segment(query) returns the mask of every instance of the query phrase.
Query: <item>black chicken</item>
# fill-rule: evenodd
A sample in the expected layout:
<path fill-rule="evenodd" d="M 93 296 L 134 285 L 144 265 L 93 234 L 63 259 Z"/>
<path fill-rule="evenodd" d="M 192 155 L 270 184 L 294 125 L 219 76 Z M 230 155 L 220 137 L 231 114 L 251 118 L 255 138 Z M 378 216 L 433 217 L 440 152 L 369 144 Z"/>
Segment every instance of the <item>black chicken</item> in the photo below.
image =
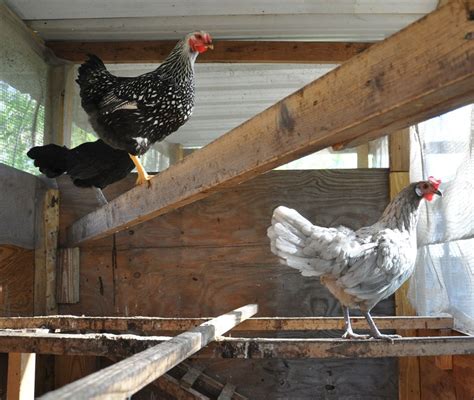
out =
<path fill-rule="evenodd" d="M 102 189 L 111 184 L 126 177 L 134 168 L 134 164 L 126 152 L 121 150 L 116 150 L 109 146 L 99 139 L 99 140 L 82 144 L 72 149 L 52 144 L 42 146 L 34 147 L 28 151 L 27 156 L 35 160 L 34 165 L 39 167 L 40 171 L 49 178 L 54 178 L 65 173 L 70 176 L 74 184 L 79 187 L 96 187 Z"/>
<path fill-rule="evenodd" d="M 80 87 L 82 106 L 87 113 L 92 126 L 101 139 L 113 148 L 126 151 L 137 168 L 138 176 L 137 185 L 150 179 L 137 157 L 144 154 L 155 142 L 160 141 L 183 125 L 192 113 L 194 104 L 194 63 L 198 54 L 213 48 L 211 36 L 207 32 L 199 31 L 187 35 L 183 40 L 179 42 L 161 65 L 154 71 L 135 77 L 117 77 L 109 73 L 100 59 L 93 55 L 80 67 L 77 82 Z"/>

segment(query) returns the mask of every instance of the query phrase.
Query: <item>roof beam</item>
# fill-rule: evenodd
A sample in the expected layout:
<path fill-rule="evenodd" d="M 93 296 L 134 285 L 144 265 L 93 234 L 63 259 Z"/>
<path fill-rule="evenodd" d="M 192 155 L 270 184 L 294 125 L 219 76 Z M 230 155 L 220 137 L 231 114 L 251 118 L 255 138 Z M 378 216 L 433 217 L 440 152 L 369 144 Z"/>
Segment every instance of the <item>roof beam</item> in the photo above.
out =
<path fill-rule="evenodd" d="M 201 54 L 197 61 L 207 63 L 302 63 L 335 64 L 344 62 L 370 47 L 370 43 L 334 42 L 268 41 L 216 41 L 214 50 Z M 99 56 L 105 63 L 158 63 L 164 60 L 175 45 L 177 41 L 162 40 L 158 41 L 97 42 L 48 41 L 46 44 L 58 58 L 77 63 L 83 62 L 89 53 Z"/>
<path fill-rule="evenodd" d="M 151 179 L 151 187 L 140 185 L 123 194 L 101 208 L 81 218 L 68 228 L 67 239 L 70 247 L 128 228 L 208 196 L 224 187 L 235 185 L 293 160 L 329 146 L 353 140 L 371 131 L 374 137 L 384 135 L 434 116 L 474 100 L 474 40 L 469 39 L 474 28 L 474 21 L 469 20 L 464 3 L 457 0 L 442 7 L 382 42 L 376 44 L 334 70 L 282 100 L 203 148 Z"/>

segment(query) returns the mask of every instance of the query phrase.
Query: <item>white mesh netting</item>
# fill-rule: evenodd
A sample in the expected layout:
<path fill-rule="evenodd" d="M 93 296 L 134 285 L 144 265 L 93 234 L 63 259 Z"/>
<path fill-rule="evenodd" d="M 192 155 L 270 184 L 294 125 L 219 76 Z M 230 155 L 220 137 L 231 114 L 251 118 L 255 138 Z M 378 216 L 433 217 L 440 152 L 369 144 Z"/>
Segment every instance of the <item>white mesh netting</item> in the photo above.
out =
<path fill-rule="evenodd" d="M 0 162 L 31 173 L 39 173 L 33 165 L 33 161 L 26 156 L 26 152 L 31 146 L 43 144 L 45 116 L 45 103 L 48 67 L 41 57 L 33 50 L 29 42 L 31 40 L 2 4 L 0 3 L 0 141 Z"/>
<path fill-rule="evenodd" d="M 474 209 L 473 158 L 474 106 L 470 105 L 412 127 L 411 134 L 411 152 L 410 175 L 411 182 L 424 179 L 431 175 L 442 180 L 443 198 L 429 203 L 424 202 L 421 207 L 418 228 L 418 242 L 419 248 L 416 268 L 410 284 L 409 298 L 419 315 L 431 315 L 450 314 L 455 318 L 455 327 L 474 334 Z"/>

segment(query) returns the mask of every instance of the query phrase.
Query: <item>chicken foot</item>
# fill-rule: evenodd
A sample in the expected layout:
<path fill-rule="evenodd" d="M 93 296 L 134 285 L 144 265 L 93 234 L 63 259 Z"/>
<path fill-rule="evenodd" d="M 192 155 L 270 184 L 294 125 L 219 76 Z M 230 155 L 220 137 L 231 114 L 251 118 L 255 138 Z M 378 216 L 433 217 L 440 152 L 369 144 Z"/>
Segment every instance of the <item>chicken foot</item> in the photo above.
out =
<path fill-rule="evenodd" d="M 357 334 L 353 332 L 350 319 L 349 308 L 345 306 L 342 305 L 344 316 L 345 328 L 345 332 L 342 337 L 342 338 L 347 339 L 355 339 L 359 340 L 363 339 L 367 339 L 371 336 L 369 335 L 365 335 Z"/>
<path fill-rule="evenodd" d="M 367 312 L 363 312 L 364 315 L 369 325 L 371 333 L 371 337 L 375 339 L 378 339 L 387 340 L 393 343 L 394 339 L 401 338 L 401 336 L 399 335 L 389 335 L 380 333 L 380 332 L 374 322 L 368 310 Z"/>
<path fill-rule="evenodd" d="M 139 185 L 144 183 L 147 182 L 149 188 L 151 185 L 151 181 L 150 183 L 151 176 L 148 175 L 140 161 L 137 156 L 136 156 L 129 154 L 129 155 L 135 166 L 137 170 L 138 176 L 136 181 L 136 185 Z"/>

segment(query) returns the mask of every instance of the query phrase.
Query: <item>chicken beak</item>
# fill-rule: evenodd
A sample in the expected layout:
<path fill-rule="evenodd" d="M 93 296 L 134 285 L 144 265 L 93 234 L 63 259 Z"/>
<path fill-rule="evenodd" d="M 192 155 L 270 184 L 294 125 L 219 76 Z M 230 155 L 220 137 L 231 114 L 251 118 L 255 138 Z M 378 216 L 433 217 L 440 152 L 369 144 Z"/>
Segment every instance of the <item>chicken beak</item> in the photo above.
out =
<path fill-rule="evenodd" d="M 436 194 L 441 197 L 443 197 L 443 195 L 441 191 L 437 189 L 434 193 L 435 194 Z"/>
<path fill-rule="evenodd" d="M 213 44 L 208 44 L 205 46 L 209 49 L 213 50 L 214 48 Z"/>

